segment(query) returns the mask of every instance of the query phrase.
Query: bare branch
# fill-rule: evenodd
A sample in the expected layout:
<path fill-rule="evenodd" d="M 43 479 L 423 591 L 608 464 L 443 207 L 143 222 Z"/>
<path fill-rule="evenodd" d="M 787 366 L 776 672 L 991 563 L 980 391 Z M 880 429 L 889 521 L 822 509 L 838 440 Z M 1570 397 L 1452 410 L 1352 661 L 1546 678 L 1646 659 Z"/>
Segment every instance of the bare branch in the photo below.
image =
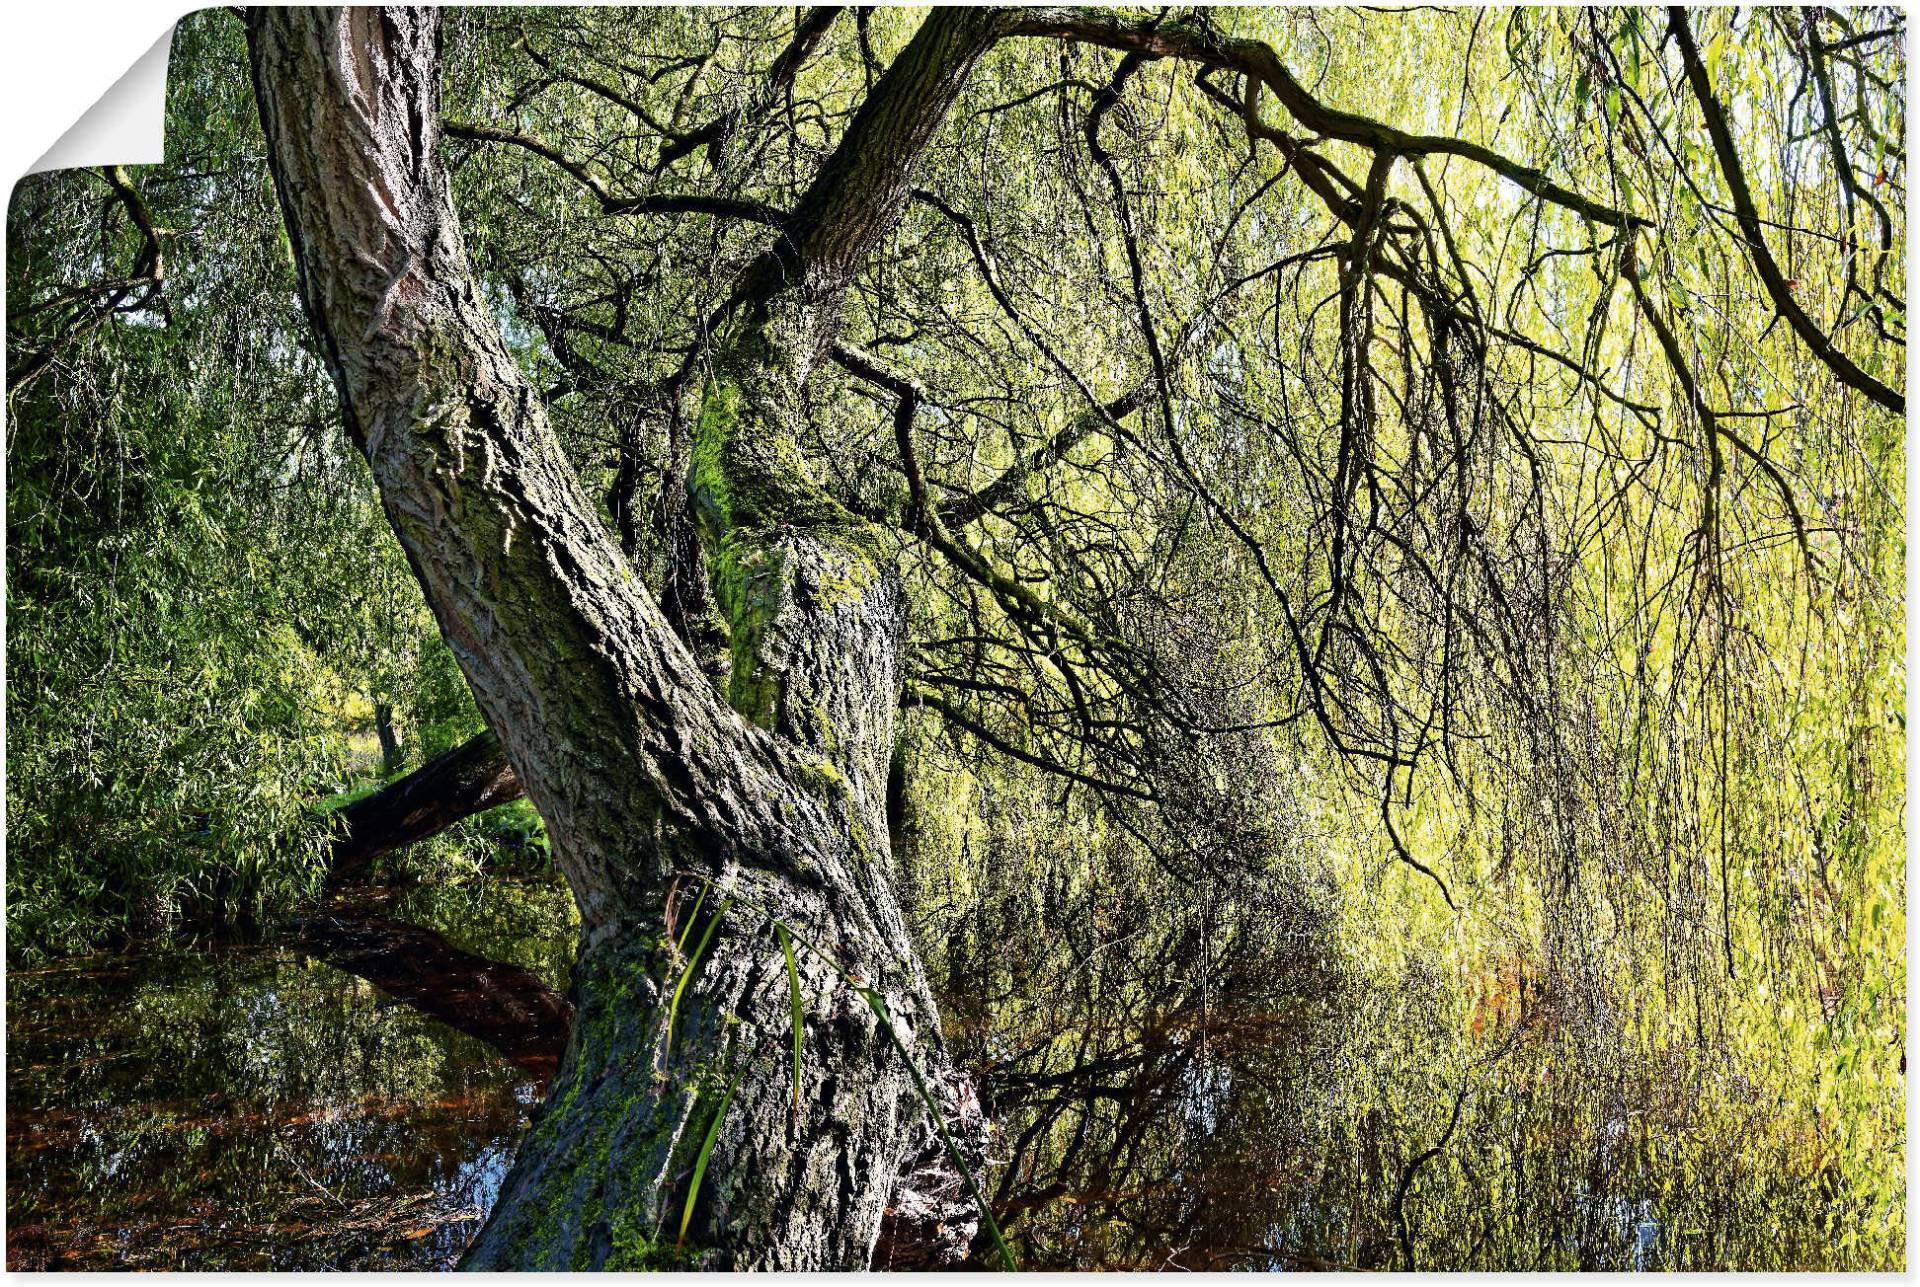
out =
<path fill-rule="evenodd" d="M 1755 269 L 1780 314 L 1808 348 L 1844 384 L 1896 413 L 1904 414 L 1904 396 L 1864 371 L 1831 342 L 1792 295 L 1792 289 L 1769 248 L 1725 114 L 1711 87 L 1710 78 L 1696 46 L 1683 8 L 1669 9 L 1669 29 L 1679 49 L 1695 99 L 1699 105 L 1734 206 L 1735 213 Z"/>

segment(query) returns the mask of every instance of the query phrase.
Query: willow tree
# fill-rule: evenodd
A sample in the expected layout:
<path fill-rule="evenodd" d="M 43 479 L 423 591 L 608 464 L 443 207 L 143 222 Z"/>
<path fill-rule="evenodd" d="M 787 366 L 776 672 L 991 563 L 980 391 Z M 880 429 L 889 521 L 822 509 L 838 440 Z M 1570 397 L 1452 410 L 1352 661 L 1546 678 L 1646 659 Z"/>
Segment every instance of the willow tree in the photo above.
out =
<path fill-rule="evenodd" d="M 506 16 L 465 121 L 442 115 L 441 16 L 425 9 L 252 10 L 247 23 L 260 113 L 308 313 L 390 521 L 492 732 L 460 757 L 467 777 L 498 758 L 541 814 L 583 919 L 574 1032 L 558 1078 L 467 1263 L 532 1268 L 658 1262 L 680 1240 L 736 1267 L 861 1268 L 947 1144 L 963 1167 L 983 1157 L 984 1126 L 955 1068 L 893 884 L 891 795 L 903 702 L 1143 818 L 1174 874 L 1264 843 L 1274 748 L 1303 728 L 1369 791 L 1386 849 L 1452 901 L 1433 849 L 1403 835 L 1424 764 L 1468 798 L 1509 790 L 1508 836 L 1570 908 L 1580 907 L 1609 827 L 1669 879 L 1672 767 L 1642 738 L 1604 767 L 1593 729 L 1653 726 L 1659 748 L 1689 743 L 1647 700 L 1657 683 L 1718 697 L 1722 733 L 1739 649 L 1736 551 L 1760 541 L 1769 573 L 1812 593 L 1823 549 L 1810 484 L 1860 440 L 1882 459 L 1901 410 L 1897 96 L 1877 62 L 1889 33 L 1754 17 L 1733 57 L 1722 21 L 1704 43 L 1684 11 L 1507 24 L 1508 56 L 1559 68 L 1570 92 L 1533 98 L 1528 152 L 1502 150 L 1487 112 L 1410 129 L 1333 105 L 1258 30 L 1273 17 L 1034 8 L 800 14 L 783 40 L 752 18 L 753 40 L 686 15 Z M 1786 118 L 1813 131 L 1770 158 L 1723 81 L 1737 62 L 1750 85 L 1800 79 Z M 487 271 L 470 256 L 448 162 L 528 167 L 492 189 Z M 548 412 L 599 428 L 613 476 L 596 495 Z M 1697 947 L 1713 873 L 1706 858 L 1666 884 Z M 967 1238 L 970 1203 L 951 1174 L 931 1222 Z M 1730 899 L 1725 793 L 1738 776 L 1720 741 L 1720 897 Z M 1613 534 L 1638 545 L 1638 566 L 1608 563 L 1591 543 Z M 1069 294 L 1045 300 L 1011 282 L 1010 260 Z M 1555 950 L 1575 953 L 1592 925 L 1570 914 Z M 1603 618 L 1615 593 L 1636 604 L 1624 636 Z M 1646 612 L 1682 581 L 1680 624 Z M 704 243 L 630 230 L 680 221 Z M 1757 403 L 1799 380 L 1808 390 L 1792 407 Z M 1617 664 L 1623 691 L 1592 680 L 1596 658 Z M 747 51 L 724 93 L 702 84 Z M 1413 101 L 1382 117 L 1433 118 Z"/>

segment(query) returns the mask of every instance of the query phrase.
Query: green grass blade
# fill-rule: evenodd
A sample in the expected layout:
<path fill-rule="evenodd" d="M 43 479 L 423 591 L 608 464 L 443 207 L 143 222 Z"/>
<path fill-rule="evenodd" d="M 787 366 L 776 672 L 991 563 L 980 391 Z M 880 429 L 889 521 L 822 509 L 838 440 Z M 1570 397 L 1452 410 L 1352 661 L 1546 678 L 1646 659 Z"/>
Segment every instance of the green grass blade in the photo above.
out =
<path fill-rule="evenodd" d="M 675 945 L 677 953 L 684 954 L 687 940 L 697 919 L 708 889 L 707 885 L 702 885 L 699 891 L 686 923 L 681 929 Z"/>
<path fill-rule="evenodd" d="M 1017 1272 L 1018 1265 L 1000 1230 L 973 1172 L 963 1159 L 933 1095 L 916 1061 L 903 1043 L 891 1022 L 884 999 L 873 989 L 861 986 L 858 991 L 863 995 L 896 1048 L 901 1054 L 912 1076 L 915 1086 L 952 1162 L 960 1172 L 975 1201 L 1004 1266 L 1009 1271 Z"/>
<path fill-rule="evenodd" d="M 683 1245 L 717 1135 L 738 1085 L 746 1069 L 748 1060 L 743 1059 L 727 1085 L 708 1128 L 694 1166 L 676 1241 L 676 1249 Z"/>
<path fill-rule="evenodd" d="M 802 1069 L 804 1052 L 803 1001 L 795 954 L 790 936 L 784 924 L 776 922 L 775 929 L 783 950 L 789 985 L 792 1020 L 792 1096 L 793 1112 L 797 1120 L 802 1087 Z"/>
<path fill-rule="evenodd" d="M 732 904 L 732 898 L 723 900 L 705 929 L 695 950 L 687 963 L 671 998 L 663 1059 L 670 1050 L 674 1034 L 677 1028 L 677 1014 L 684 993 L 695 972 L 717 926 L 724 917 Z"/>
<path fill-rule="evenodd" d="M 909 1069 L 916 1090 L 941 1139 L 948 1156 L 961 1175 L 975 1201 L 1005 1269 L 1018 1272 L 1018 1264 L 1003 1235 L 972 1169 L 966 1164 L 918 1064 L 892 1024 L 883 996 L 856 979 L 831 955 L 768 914 L 768 918 L 774 925 L 788 959 L 790 984 L 795 1008 L 795 1050 L 797 1071 L 801 1049 L 800 1006 L 797 989 L 797 969 L 791 948 L 795 942 L 839 972 L 844 981 L 864 998 Z M 730 896 L 716 915 L 716 921 L 734 901 Z M 704 1167 L 704 1153 L 696 1173 L 695 1190 Z M 686 1213 L 690 1216 L 692 1195 Z M 758 907 L 747 899 L 748 906 Z"/>

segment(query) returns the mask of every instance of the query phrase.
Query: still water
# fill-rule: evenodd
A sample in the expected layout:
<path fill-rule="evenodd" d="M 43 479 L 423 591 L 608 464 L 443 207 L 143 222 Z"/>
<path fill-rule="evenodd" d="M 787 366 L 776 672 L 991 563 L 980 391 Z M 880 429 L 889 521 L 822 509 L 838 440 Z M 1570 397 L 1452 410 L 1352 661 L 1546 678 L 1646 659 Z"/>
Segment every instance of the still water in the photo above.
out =
<path fill-rule="evenodd" d="M 8 975 L 8 1269 L 409 1269 L 450 1267 L 491 1206 L 545 1079 L 538 1057 L 514 1059 L 334 964 L 367 969 L 389 922 L 431 925 L 462 948 L 507 964 L 494 972 L 563 984 L 573 934 L 565 892 L 548 884 L 421 889 L 341 911 L 361 935 L 301 936 L 263 944 L 212 944 L 81 958 Z M 416 934 L 389 943 L 396 956 L 418 961 L 422 944 Z M 442 968 L 441 990 L 458 994 L 466 980 Z"/>
<path fill-rule="evenodd" d="M 1896 1150 L 1849 1174 L 1817 1142 L 1822 1122 L 1783 1121 L 1779 1097 L 1719 1065 L 1647 1060 L 1580 1036 L 1523 995 L 1462 1031 L 1418 978 L 1360 981 L 1265 958 L 1225 962 L 1218 987 L 1196 1005 L 1082 1008 L 1066 993 L 1018 1005 L 1038 1042 L 962 1001 L 947 1024 L 956 1049 L 979 1070 L 1000 1130 L 988 1189 L 1024 1264 L 1051 1268 L 1899 1269 L 1904 1241 L 1903 1162 Z M 449 1268 L 492 1204 L 555 1057 L 574 930 L 565 893 L 549 882 L 490 882 L 362 895 L 265 944 L 206 943 L 92 956 L 8 974 L 8 1268 Z"/>

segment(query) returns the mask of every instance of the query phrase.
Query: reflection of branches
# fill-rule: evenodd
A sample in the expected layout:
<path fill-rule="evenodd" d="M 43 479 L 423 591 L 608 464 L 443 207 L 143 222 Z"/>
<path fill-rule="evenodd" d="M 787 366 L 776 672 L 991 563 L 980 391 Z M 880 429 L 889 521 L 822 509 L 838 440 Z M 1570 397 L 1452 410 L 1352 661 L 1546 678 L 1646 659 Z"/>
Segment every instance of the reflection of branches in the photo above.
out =
<path fill-rule="evenodd" d="M 1274 1173 L 1268 1148 L 1295 1142 L 1285 1089 L 1335 1032 L 1319 1025 L 1336 1010 L 1340 981 L 1322 957 L 1316 914 L 1249 880 L 1195 888 L 1168 925 L 1153 906 L 1116 908 L 1108 926 L 1057 900 L 1088 896 L 1048 887 L 1045 893 L 1046 943 L 1032 964 L 1020 957 L 1031 945 L 981 937 L 951 966 L 956 1008 L 1005 1015 L 984 1037 L 982 1086 L 990 1111 L 1008 1126 L 995 1158 L 1001 1166 L 993 1205 L 1044 1265 L 1067 1230 L 1099 1234 L 1075 1245 L 1079 1267 L 1137 1268 L 1179 1247 L 1171 1261 L 1192 1269 L 1257 1248 L 1272 1213 L 1234 1197 L 1264 1193 Z M 1015 1000 L 1004 1003 L 990 994 L 1004 971 L 1015 979 Z M 1213 1198 L 1194 1209 L 1196 1193 Z"/>
<path fill-rule="evenodd" d="M 1474 1060 L 1456 1089 L 1447 1125 L 1432 1145 L 1410 1158 L 1401 1171 L 1391 1203 L 1402 1253 L 1404 1270 L 1413 1271 L 1417 1269 L 1410 1224 L 1405 1213 L 1405 1202 L 1420 1169 L 1439 1156 L 1450 1144 L 1460 1122 L 1463 1107 L 1473 1088 L 1472 1075 L 1502 1062 L 1517 1049 L 1527 1029 L 1524 1013 L 1521 1021 L 1491 1050 Z"/>
<path fill-rule="evenodd" d="M 332 905 L 306 918 L 295 928 L 293 946 L 340 970 L 367 980 L 394 998 L 499 1050 L 513 1065 L 543 1080 L 552 1078 L 567 1043 L 575 1012 L 571 1001 L 530 970 L 467 952 L 431 928 L 395 920 L 363 909 Z"/>
<path fill-rule="evenodd" d="M 1455 1095 L 1448 1123 L 1438 1139 L 1429 1147 L 1412 1157 L 1402 1169 L 1391 1203 L 1403 1257 L 1403 1270 L 1411 1272 L 1417 1269 L 1410 1227 L 1405 1210 L 1405 1201 L 1420 1169 L 1442 1153 L 1449 1144 L 1460 1119 L 1461 1111 L 1471 1085 L 1463 1082 Z"/>

